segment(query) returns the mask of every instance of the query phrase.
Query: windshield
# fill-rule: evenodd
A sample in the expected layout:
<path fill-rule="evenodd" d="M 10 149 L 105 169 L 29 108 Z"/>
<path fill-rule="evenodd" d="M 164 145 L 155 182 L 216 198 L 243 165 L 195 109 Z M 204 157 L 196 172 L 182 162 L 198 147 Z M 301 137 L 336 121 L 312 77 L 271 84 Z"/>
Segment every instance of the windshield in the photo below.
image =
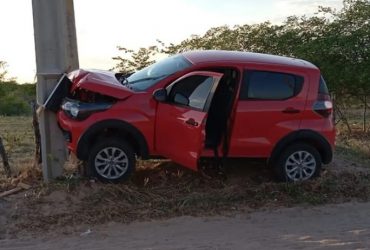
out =
<path fill-rule="evenodd" d="M 191 66 L 191 63 L 184 58 L 184 57 L 180 55 L 175 55 L 177 56 L 172 56 L 162 60 L 147 67 L 129 76 L 126 80 L 132 89 L 137 90 L 144 90 L 152 86 L 158 82 L 166 77 L 183 70 Z"/>

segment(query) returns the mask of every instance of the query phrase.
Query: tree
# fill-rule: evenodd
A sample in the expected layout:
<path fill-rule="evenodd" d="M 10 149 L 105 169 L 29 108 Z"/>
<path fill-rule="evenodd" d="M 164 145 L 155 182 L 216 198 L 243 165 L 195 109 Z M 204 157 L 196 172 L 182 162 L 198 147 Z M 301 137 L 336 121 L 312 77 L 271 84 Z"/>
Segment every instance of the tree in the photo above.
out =
<path fill-rule="evenodd" d="M 31 113 L 31 109 L 29 103 L 35 99 L 36 93 L 36 84 L 18 84 L 13 81 L 5 81 L 0 83 L 0 115 L 8 115 L 6 116 L 15 115 L 27 115 Z"/>
<path fill-rule="evenodd" d="M 118 62 L 114 68 L 123 73 L 131 73 L 135 71 L 139 70 L 148 66 L 155 62 L 155 60 L 153 60 L 153 55 L 154 57 L 157 52 L 158 54 L 158 50 L 157 46 L 151 46 L 147 48 L 141 48 L 136 51 L 122 47 L 118 46 L 118 50 L 123 52 L 125 54 L 122 56 L 113 57 L 113 59 L 118 61 Z"/>
<path fill-rule="evenodd" d="M 261 24 L 235 26 L 231 28 L 227 26 L 212 28 L 202 36 L 194 35 L 177 44 L 170 44 L 161 51 L 170 54 L 174 54 L 190 50 L 216 49 L 246 51 L 265 53 L 301 58 L 311 62 L 318 66 L 326 79 L 330 89 L 334 93 L 338 101 L 343 103 L 347 100 L 354 98 L 361 101 L 364 110 L 363 117 L 363 129 L 366 130 L 366 117 L 370 92 L 370 2 L 366 0 L 344 0 L 342 9 L 338 11 L 325 7 L 319 7 L 317 14 L 311 17 L 301 16 L 292 16 L 287 18 L 282 25 L 274 25 L 269 22 L 259 23 Z"/>
<path fill-rule="evenodd" d="M 0 61 L 0 82 L 4 81 L 5 79 L 5 77 L 7 73 L 6 66 L 6 62 L 2 61 Z"/>
<path fill-rule="evenodd" d="M 318 13 L 311 17 L 303 16 L 290 16 L 279 26 L 268 22 L 250 25 L 223 26 L 211 28 L 203 35 L 193 35 L 179 43 L 166 45 L 158 40 L 159 47 L 155 46 L 140 50 L 135 52 L 124 48 L 119 48 L 128 56 L 124 58 L 118 57 L 114 58 L 121 61 L 116 67 L 125 72 L 137 70 L 151 63 L 152 57 L 158 52 L 165 53 L 169 55 L 175 54 L 190 50 L 204 50 L 215 49 L 245 51 L 274 54 L 304 59 L 311 62 L 319 67 L 327 82 L 331 91 L 335 93 L 337 101 L 344 103 L 351 99 L 360 100 L 364 109 L 363 122 L 365 131 L 366 127 L 366 115 L 370 92 L 370 2 L 366 0 L 344 0 L 342 9 L 337 11 L 327 7 L 318 7 Z"/>
<path fill-rule="evenodd" d="M 11 169 L 9 163 L 8 156 L 5 149 L 2 139 L 0 135 L 0 156 L 1 156 L 4 169 L 5 173 L 8 178 L 11 176 Z"/>

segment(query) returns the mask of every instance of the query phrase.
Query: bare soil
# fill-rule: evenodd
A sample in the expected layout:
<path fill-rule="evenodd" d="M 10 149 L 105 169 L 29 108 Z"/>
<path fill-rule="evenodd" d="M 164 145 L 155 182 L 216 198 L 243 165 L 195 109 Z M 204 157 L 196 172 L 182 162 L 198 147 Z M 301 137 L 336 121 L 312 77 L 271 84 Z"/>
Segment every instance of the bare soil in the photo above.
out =
<path fill-rule="evenodd" d="M 266 209 L 262 211 L 250 213 L 239 213 L 229 217 L 222 216 L 208 217 L 190 217 L 186 216 L 163 220 L 125 224 L 112 222 L 102 225 L 89 226 L 83 225 L 74 228 L 74 232 L 66 234 L 59 230 L 50 231 L 45 234 L 32 237 L 28 236 L 16 239 L 6 239 L 0 240 L 0 249 L 91 249 L 103 249 L 107 250 L 114 249 L 144 249 L 148 250 L 179 249 L 323 249 L 370 249 L 370 203 L 345 203 L 347 204 L 328 205 L 316 207 L 302 207 L 275 209 Z"/>
<path fill-rule="evenodd" d="M 33 185 L 33 189 L 0 199 L 0 249 L 123 249 L 203 249 L 260 249 L 273 247 L 277 249 L 295 248 L 302 249 L 322 248 L 349 249 L 363 249 L 370 248 L 370 202 L 370 175 L 368 166 L 358 164 L 337 156 L 333 163 L 324 170 L 321 177 L 315 180 L 299 184 L 276 183 L 268 170 L 263 163 L 243 160 L 232 160 L 227 163 L 227 174 L 209 179 L 167 161 L 140 162 L 140 166 L 130 182 L 116 185 L 80 179 L 71 175 L 47 185 L 41 183 L 39 170 L 29 169 L 8 183 L 3 183 L 2 188 L 7 189 L 13 187 L 20 181 Z"/>

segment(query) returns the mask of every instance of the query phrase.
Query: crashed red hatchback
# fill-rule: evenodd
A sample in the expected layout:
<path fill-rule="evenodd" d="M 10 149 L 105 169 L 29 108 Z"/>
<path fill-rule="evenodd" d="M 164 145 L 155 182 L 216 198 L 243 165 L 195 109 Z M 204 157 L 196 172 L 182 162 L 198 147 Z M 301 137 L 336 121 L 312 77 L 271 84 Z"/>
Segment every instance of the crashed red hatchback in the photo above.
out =
<path fill-rule="evenodd" d="M 44 106 L 58 113 L 58 122 L 67 142 L 69 150 L 86 163 L 91 172 L 99 179 L 107 181 L 118 181 L 128 178 L 135 168 L 135 162 L 138 156 L 144 159 L 158 156 L 165 157 L 193 170 L 198 170 L 201 159 L 234 157 L 265 158 L 280 181 L 302 181 L 318 176 L 322 165 L 331 162 L 335 136 L 331 100 L 324 80 L 316 66 L 303 60 L 263 54 L 228 51 L 192 51 L 170 57 L 132 74 L 128 75 L 105 71 L 93 71 L 77 70 L 63 77 Z"/>

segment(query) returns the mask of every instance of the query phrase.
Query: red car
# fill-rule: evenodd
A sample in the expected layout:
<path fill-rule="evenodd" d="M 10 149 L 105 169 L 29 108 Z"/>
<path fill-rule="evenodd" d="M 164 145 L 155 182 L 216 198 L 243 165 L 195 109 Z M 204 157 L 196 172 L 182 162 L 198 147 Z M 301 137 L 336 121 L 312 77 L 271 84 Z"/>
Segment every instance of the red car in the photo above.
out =
<path fill-rule="evenodd" d="M 70 151 L 80 159 L 87 162 L 89 169 L 101 180 L 116 181 L 128 178 L 135 168 L 136 157 L 146 159 L 156 156 L 166 157 L 186 167 L 196 171 L 200 164 L 200 159 L 234 157 L 265 158 L 280 181 L 302 181 L 318 176 L 320 172 L 322 164 L 328 164 L 332 159 L 335 136 L 335 129 L 333 121 L 333 106 L 324 80 L 316 66 L 303 60 L 271 55 L 230 51 L 191 51 L 167 58 L 130 75 L 115 74 L 114 72 L 78 70 L 64 76 L 45 105 L 49 109 L 57 111 L 59 124 L 64 133 Z"/>

